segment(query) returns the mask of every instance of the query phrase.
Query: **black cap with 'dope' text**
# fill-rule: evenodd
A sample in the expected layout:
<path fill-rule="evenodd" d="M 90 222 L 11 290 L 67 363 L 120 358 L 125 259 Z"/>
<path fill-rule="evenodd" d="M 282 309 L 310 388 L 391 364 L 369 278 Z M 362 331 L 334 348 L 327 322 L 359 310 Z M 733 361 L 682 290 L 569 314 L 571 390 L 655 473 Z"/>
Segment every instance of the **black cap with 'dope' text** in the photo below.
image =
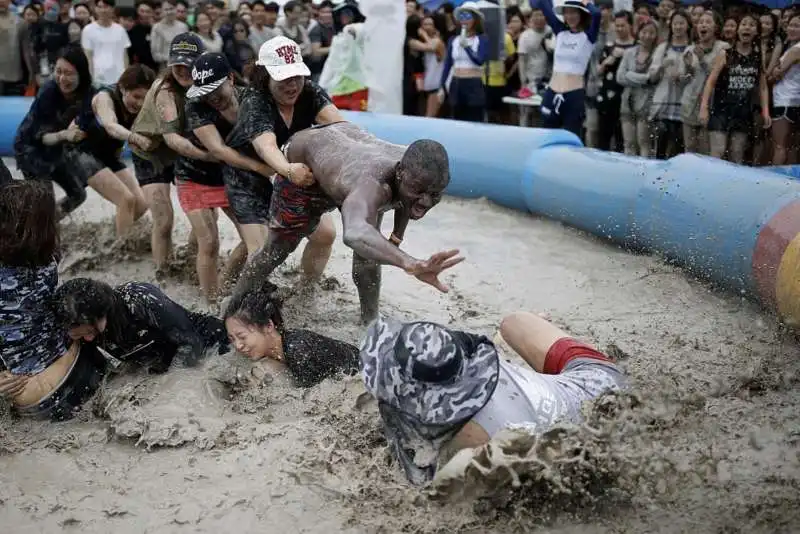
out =
<path fill-rule="evenodd" d="M 201 55 L 194 63 L 191 73 L 193 81 L 193 85 L 187 92 L 187 98 L 193 99 L 202 97 L 211 93 L 220 87 L 232 72 L 229 63 L 223 54 L 207 52 Z"/>

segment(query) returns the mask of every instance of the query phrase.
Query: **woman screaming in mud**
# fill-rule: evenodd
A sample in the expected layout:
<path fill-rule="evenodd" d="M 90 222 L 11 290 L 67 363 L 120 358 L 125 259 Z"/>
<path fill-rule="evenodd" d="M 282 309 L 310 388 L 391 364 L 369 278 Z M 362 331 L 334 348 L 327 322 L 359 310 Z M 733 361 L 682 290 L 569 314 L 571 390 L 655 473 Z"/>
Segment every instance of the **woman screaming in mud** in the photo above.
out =
<path fill-rule="evenodd" d="M 114 288 L 105 283 L 86 278 L 76 278 L 63 283 L 55 292 L 52 305 L 59 323 L 68 329 L 71 338 L 95 344 L 119 362 L 129 362 L 142 366 L 155 373 L 165 372 L 174 362 L 183 366 L 193 366 L 207 350 L 216 346 L 218 354 L 228 352 L 229 344 L 222 320 L 208 315 L 190 312 L 172 300 L 154 285 L 141 282 L 128 282 Z"/>
<path fill-rule="evenodd" d="M 141 109 L 132 127 L 133 132 L 150 140 L 150 144 L 146 148 L 132 145 L 134 169 L 150 210 L 153 221 L 151 243 L 157 278 L 161 278 L 166 272 L 172 251 L 172 235 L 174 215 L 169 186 L 175 181 L 175 161 L 181 156 L 203 161 L 214 161 L 213 156 L 198 148 L 183 136 L 185 125 L 184 109 L 186 92 L 192 84 L 191 69 L 195 61 L 204 51 L 204 44 L 199 37 L 191 33 L 183 33 L 176 36 L 171 42 L 167 69 L 160 74 L 148 91 Z M 191 244 L 194 240 L 193 233 L 189 239 Z"/>
<path fill-rule="evenodd" d="M 258 289 L 233 297 L 224 314 L 224 319 L 230 342 L 238 352 L 254 361 L 269 360 L 284 365 L 298 387 L 312 387 L 327 378 L 332 378 L 343 374 L 354 375 L 359 371 L 358 347 L 306 330 L 290 330 L 285 327 L 282 315 L 282 305 L 275 293 L 278 287 L 268 282 Z"/>
<path fill-rule="evenodd" d="M 106 372 L 106 361 L 94 346 L 70 340 L 65 328 L 60 326 L 49 303 L 58 282 L 59 241 L 56 202 L 50 182 L 22 181 L 0 186 L 0 366 L 0 396 L 8 398 L 19 414 L 54 420 L 68 420 L 80 406 L 94 394 Z"/>
<path fill-rule="evenodd" d="M 70 170 L 64 159 L 64 147 L 82 141 L 87 135 L 76 126 L 75 120 L 80 110 L 90 108 L 94 93 L 89 65 L 83 50 L 78 46 L 69 46 L 60 51 L 55 63 L 53 79 L 44 84 L 18 129 L 15 137 L 14 148 L 17 167 L 26 179 L 52 180 L 62 188 L 66 195 L 58 204 L 58 220 L 72 212 L 86 200 L 85 186 Z"/>
<path fill-rule="evenodd" d="M 419 321 L 404 324 L 381 316 L 371 324 L 361 347 L 362 373 L 367 391 L 377 399 L 385 433 L 395 456 L 401 464 L 409 481 L 417 485 L 431 482 L 436 472 L 440 453 L 445 446 L 457 450 L 478 447 L 487 443 L 495 434 L 511 425 L 523 425 L 541 434 L 558 422 L 578 422 L 581 418 L 581 404 L 608 391 L 615 391 L 628 387 L 624 375 L 606 356 L 587 344 L 572 338 L 565 332 L 541 317 L 528 313 L 515 313 L 503 319 L 496 341 L 506 343 L 524 360 L 528 367 L 510 363 L 500 356 L 494 342 L 483 336 L 449 329 L 434 323 Z"/>
<path fill-rule="evenodd" d="M 130 231 L 133 225 L 148 209 L 141 189 L 132 172 L 120 158 L 125 141 L 132 145 L 147 148 L 151 142 L 146 138 L 131 132 L 130 128 L 141 109 L 144 97 L 155 79 L 155 74 L 148 66 L 134 64 L 123 72 L 117 84 L 101 89 L 92 99 L 91 108 L 82 111 L 77 120 L 77 125 L 85 134 L 85 138 L 65 151 L 65 158 L 71 170 L 83 184 L 87 184 L 116 206 L 116 229 L 118 238 L 124 238 Z"/>

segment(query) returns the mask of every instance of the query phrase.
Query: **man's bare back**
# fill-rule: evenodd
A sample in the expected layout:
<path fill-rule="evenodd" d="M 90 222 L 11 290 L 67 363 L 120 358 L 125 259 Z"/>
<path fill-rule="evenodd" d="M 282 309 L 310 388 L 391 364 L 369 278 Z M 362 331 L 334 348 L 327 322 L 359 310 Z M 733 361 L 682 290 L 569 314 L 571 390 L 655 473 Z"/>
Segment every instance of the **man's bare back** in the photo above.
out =
<path fill-rule="evenodd" d="M 311 169 L 315 182 L 339 207 L 358 185 L 368 181 L 390 186 L 395 176 L 396 169 L 407 147 L 402 145 L 392 144 L 380 139 L 349 122 L 342 122 L 304 130 L 297 133 L 290 139 L 287 154 L 288 161 L 294 163 L 303 163 Z"/>

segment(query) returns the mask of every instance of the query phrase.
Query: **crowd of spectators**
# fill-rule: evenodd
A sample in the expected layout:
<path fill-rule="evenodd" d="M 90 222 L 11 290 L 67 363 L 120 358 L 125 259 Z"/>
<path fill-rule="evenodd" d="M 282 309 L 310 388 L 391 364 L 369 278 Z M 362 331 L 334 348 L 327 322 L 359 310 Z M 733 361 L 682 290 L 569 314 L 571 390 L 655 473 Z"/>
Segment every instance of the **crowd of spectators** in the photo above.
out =
<path fill-rule="evenodd" d="M 797 122 L 800 118 L 800 9 L 768 10 L 749 5 L 714 10 L 710 4 L 681 5 L 672 0 L 663 0 L 656 6 L 647 3 L 635 4 L 631 11 L 615 11 L 611 1 L 597 0 L 600 20 L 592 56 L 585 73 L 585 104 L 581 134 L 587 146 L 661 159 L 683 152 L 695 152 L 755 165 L 793 163 L 797 161 Z M 86 53 L 94 81 L 100 85 L 115 83 L 128 64 L 142 63 L 157 71 L 164 67 L 172 38 L 190 29 L 202 39 L 208 51 L 223 52 L 233 68 L 247 81 L 261 45 L 278 34 L 298 43 L 315 81 L 320 79 L 335 33 L 331 1 L 291 0 L 282 5 L 261 0 L 227 4 L 219 0 L 195 4 L 187 0 L 139 0 L 134 7 L 117 6 L 115 0 L 33 1 L 28 3 L 0 0 L 0 37 L 4 51 L 0 56 L 0 95 L 33 95 L 51 75 L 58 52 L 67 44 L 79 42 Z M 546 15 L 552 8 L 551 0 L 505 0 L 505 32 L 495 54 L 477 58 L 478 79 L 464 69 L 446 67 L 454 45 L 473 43 L 477 55 L 482 34 L 491 32 L 478 16 L 468 35 L 460 33 L 466 22 L 453 4 L 445 2 L 431 13 L 415 0 L 404 3 L 407 17 L 403 62 L 403 114 L 516 124 L 520 113 L 531 107 L 506 103 L 505 96 L 535 100 L 544 95 L 552 74 L 557 35 Z M 459 91 L 471 87 L 464 98 L 452 91 L 454 78 Z M 539 118 L 532 125 L 546 126 Z"/>

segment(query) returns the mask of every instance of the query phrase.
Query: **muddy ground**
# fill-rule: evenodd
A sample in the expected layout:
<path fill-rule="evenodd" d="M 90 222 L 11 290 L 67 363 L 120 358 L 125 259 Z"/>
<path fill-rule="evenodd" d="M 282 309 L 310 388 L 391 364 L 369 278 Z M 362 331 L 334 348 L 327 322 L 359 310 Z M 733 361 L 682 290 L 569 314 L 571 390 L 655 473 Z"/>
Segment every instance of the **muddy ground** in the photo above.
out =
<path fill-rule="evenodd" d="M 447 248 L 460 248 L 468 260 L 446 277 L 453 290 L 445 296 L 391 268 L 384 268 L 382 311 L 402 319 L 425 318 L 492 336 L 503 315 L 518 310 L 542 311 L 569 331 L 612 353 L 633 378 L 633 394 L 606 398 L 587 408 L 587 425 L 559 429 L 536 439 L 519 432 L 497 440 L 469 465 L 460 457 L 444 470 L 436 492 L 409 488 L 398 468 L 389 461 L 374 405 L 365 398 L 359 378 L 327 382 L 308 390 L 298 389 L 278 370 L 255 388 L 245 388 L 251 364 L 234 354 L 208 359 L 203 367 L 153 376 L 137 374 L 113 378 L 79 418 L 63 425 L 16 420 L 6 412 L 0 420 L 0 523 L 7 532 L 161 533 L 166 532 L 396 533 L 401 532 L 544 532 L 561 533 L 650 532 L 787 533 L 800 531 L 800 353 L 795 337 L 779 330 L 773 317 L 743 299 L 715 291 L 655 257 L 633 255 L 561 225 L 499 208 L 484 201 L 446 200 L 407 232 L 406 250 L 420 257 Z M 89 201 L 62 227 L 66 254 L 61 277 L 90 276 L 115 284 L 131 280 L 156 282 L 148 251 L 147 222 L 142 223 L 132 247 L 113 246 L 112 207 L 90 191 Z M 355 343 L 361 334 L 355 289 L 350 279 L 350 254 L 338 240 L 323 288 L 307 301 L 288 301 L 287 322 Z M 157 282 L 172 297 L 192 310 L 202 307 L 189 253 L 180 247 L 178 264 L 168 279 Z M 283 286 L 298 278 L 296 254 L 275 278 Z M 222 222 L 223 256 L 237 243 L 231 223 Z M 176 218 L 175 243 L 185 244 L 189 226 L 181 213 Z"/>

